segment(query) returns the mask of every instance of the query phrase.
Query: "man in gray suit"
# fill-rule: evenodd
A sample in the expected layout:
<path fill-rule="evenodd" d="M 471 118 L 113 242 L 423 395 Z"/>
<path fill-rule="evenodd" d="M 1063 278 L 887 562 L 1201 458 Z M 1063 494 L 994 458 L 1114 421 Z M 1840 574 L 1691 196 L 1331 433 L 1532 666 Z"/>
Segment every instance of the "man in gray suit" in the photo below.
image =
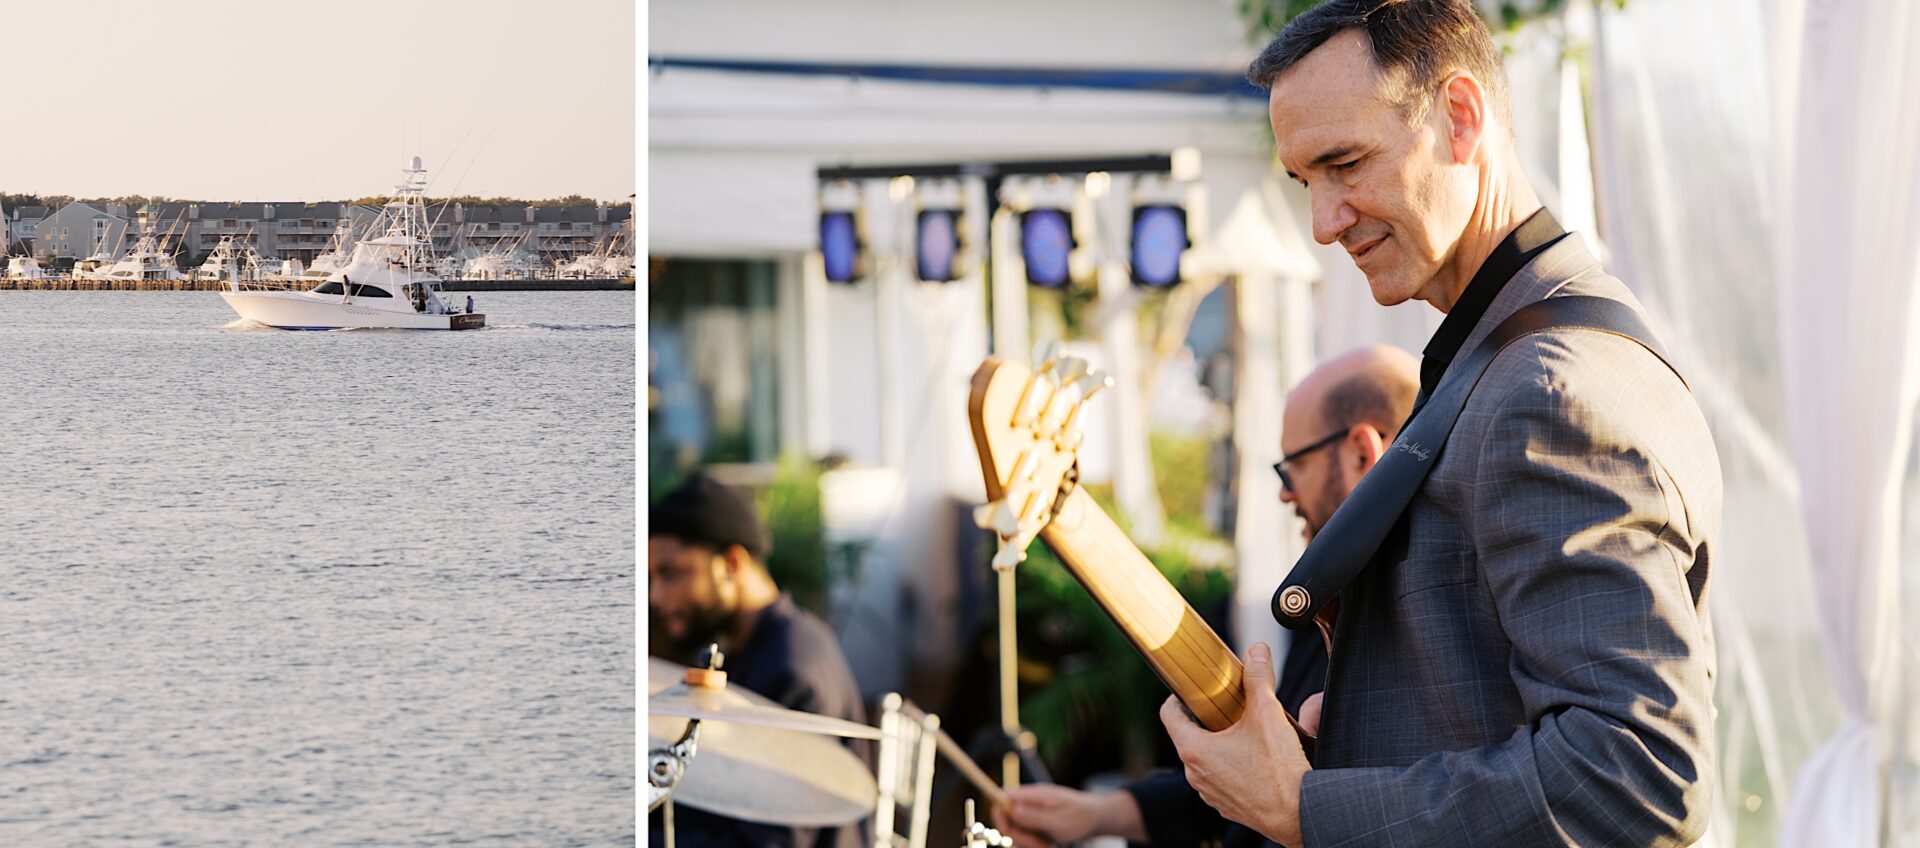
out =
<path fill-rule="evenodd" d="M 1210 808 L 1286 845 L 1685 845 L 1704 830 L 1714 774 L 1712 684 L 1715 660 L 1703 598 L 1721 510 L 1720 470 L 1705 422 L 1682 381 L 1649 348 L 1617 334 L 1561 328 L 1521 337 L 1490 362 L 1442 445 L 1411 445 L 1404 430 L 1392 450 L 1437 453 L 1427 477 L 1366 569 L 1341 591 L 1315 761 L 1310 768 L 1272 693 L 1273 667 L 1264 645 L 1248 651 L 1246 716 L 1229 730 L 1207 733 L 1171 699 L 1161 712 L 1192 784 Z M 1468 0 L 1334 0 L 1297 17 L 1251 66 L 1249 78 L 1268 90 L 1278 159 L 1310 192 L 1316 240 L 1346 247 L 1383 306 L 1418 298 L 1448 314 L 1422 358 L 1422 400 L 1461 375 L 1452 367 L 1519 308 L 1552 296 L 1593 295 L 1639 308 L 1626 286 L 1608 276 L 1578 236 L 1566 234 L 1541 207 L 1513 151 L 1505 78 L 1494 46 Z M 1356 493 L 1342 509 L 1367 508 Z"/>
<path fill-rule="evenodd" d="M 1353 350 L 1319 365 L 1288 393 L 1283 413 L 1282 460 L 1274 465 L 1282 483 L 1280 498 L 1302 519 L 1301 532 L 1310 541 L 1384 453 L 1410 412 L 1418 389 L 1418 363 L 1402 349 L 1382 345 Z M 1011 804 L 991 810 L 994 825 L 1023 848 L 1080 841 L 1097 836 L 1116 836 L 1158 848 L 1193 848 L 1208 844 L 1242 848 L 1264 841 L 1243 826 L 1231 826 L 1203 803 L 1179 772 L 1156 773 L 1113 792 L 1095 793 L 1049 784 L 1031 784 L 1006 790 Z M 1318 632 L 1310 629 L 1295 633 L 1282 666 L 1276 698 L 1310 727 L 1316 720 L 1329 657 Z"/>

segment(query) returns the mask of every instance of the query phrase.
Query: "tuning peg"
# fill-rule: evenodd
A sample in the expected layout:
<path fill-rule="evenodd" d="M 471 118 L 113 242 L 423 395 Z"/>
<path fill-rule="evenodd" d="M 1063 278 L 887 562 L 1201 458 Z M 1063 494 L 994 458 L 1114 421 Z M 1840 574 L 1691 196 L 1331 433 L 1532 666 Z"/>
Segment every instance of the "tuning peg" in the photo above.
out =
<path fill-rule="evenodd" d="M 1090 371 L 1076 382 L 1082 387 L 1082 401 L 1090 399 L 1099 392 L 1115 385 L 1115 379 L 1108 373 L 1101 371 Z"/>
<path fill-rule="evenodd" d="M 1084 433 L 1080 431 L 1079 422 L 1087 401 L 1099 392 L 1114 385 L 1114 378 L 1103 372 L 1092 372 L 1075 381 L 1065 391 L 1073 401 L 1065 420 L 1052 435 L 1057 448 L 1068 452 L 1077 451 L 1084 441 Z"/>
<path fill-rule="evenodd" d="M 1081 357 L 1069 356 L 1061 359 L 1054 369 L 1054 378 L 1057 385 L 1064 386 L 1090 371 L 1088 360 Z"/>
<path fill-rule="evenodd" d="M 1037 368 L 1030 373 L 1016 404 L 1013 425 L 1017 427 L 1029 426 L 1035 419 L 1038 413 L 1038 409 L 1043 408 L 1046 401 L 1051 400 L 1056 384 L 1049 382 L 1048 374 L 1054 366 L 1050 363 L 1046 368 Z"/>
<path fill-rule="evenodd" d="M 1056 339 L 1048 339 L 1035 343 L 1032 360 L 1033 370 L 1037 373 L 1046 371 L 1052 368 L 1062 356 L 1062 344 Z"/>
<path fill-rule="evenodd" d="M 1055 369 L 1054 382 L 1059 388 L 1055 389 L 1040 410 L 1032 423 L 1037 433 L 1044 437 L 1057 433 L 1057 418 L 1063 405 L 1068 409 L 1079 401 L 1078 392 L 1069 389 L 1087 372 L 1087 360 L 1077 357 L 1068 357 Z"/>
<path fill-rule="evenodd" d="M 1045 393 L 1049 398 L 1056 383 L 1042 387 L 1043 382 L 1062 360 L 1062 345 L 1056 340 L 1045 340 L 1035 345 L 1033 356 L 1033 367 L 1015 408 L 1014 426 L 1027 426 L 1034 420 L 1036 407 L 1043 403 L 1039 397 Z"/>

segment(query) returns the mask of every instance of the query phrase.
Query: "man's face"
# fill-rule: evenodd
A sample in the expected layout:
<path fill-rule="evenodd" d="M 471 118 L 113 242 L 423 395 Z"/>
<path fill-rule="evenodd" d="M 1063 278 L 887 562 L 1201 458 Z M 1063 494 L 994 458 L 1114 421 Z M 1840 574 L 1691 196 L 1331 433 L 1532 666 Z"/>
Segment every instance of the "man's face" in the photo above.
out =
<path fill-rule="evenodd" d="M 675 653 L 686 655 L 711 642 L 731 618 L 737 600 L 722 556 L 705 545 L 687 543 L 673 537 L 655 536 L 649 538 L 648 582 L 650 625 L 657 638 L 665 638 Z"/>
<path fill-rule="evenodd" d="M 1351 489 L 1338 471 L 1346 443 L 1341 440 L 1288 462 L 1287 471 L 1293 485 L 1292 489 L 1283 488 L 1280 495 L 1282 502 L 1290 505 L 1303 522 L 1302 536 L 1310 542 L 1344 500 Z M 1314 420 L 1295 420 L 1315 418 L 1302 413 L 1297 416 L 1292 404 L 1283 417 L 1285 434 L 1282 445 L 1282 455 L 1293 454 L 1327 433 L 1315 428 L 1325 426 Z"/>
<path fill-rule="evenodd" d="M 1389 102 L 1365 36 L 1355 29 L 1333 37 L 1283 74 L 1272 86 L 1269 106 L 1278 157 L 1289 173 L 1309 189 L 1315 239 L 1324 244 L 1341 243 L 1366 276 L 1377 303 L 1393 306 L 1412 298 L 1432 301 L 1435 279 L 1450 260 L 1478 194 L 1476 169 L 1455 163 L 1444 101 L 1435 103 L 1420 126 L 1409 126 L 1403 107 Z M 1413 97 L 1433 97 L 1436 92 L 1416 92 Z"/>

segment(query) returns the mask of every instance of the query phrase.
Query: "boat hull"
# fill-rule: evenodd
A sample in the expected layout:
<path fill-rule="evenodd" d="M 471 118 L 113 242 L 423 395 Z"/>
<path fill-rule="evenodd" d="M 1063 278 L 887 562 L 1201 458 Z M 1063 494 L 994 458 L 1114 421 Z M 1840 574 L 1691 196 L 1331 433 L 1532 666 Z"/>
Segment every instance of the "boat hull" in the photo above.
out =
<path fill-rule="evenodd" d="M 295 292 L 220 292 L 221 296 L 240 317 L 280 329 L 299 330 L 363 329 L 412 329 L 435 330 L 476 329 L 484 326 L 485 315 L 468 313 L 456 314 L 430 314 L 371 308 L 329 297 L 322 299 Z"/>

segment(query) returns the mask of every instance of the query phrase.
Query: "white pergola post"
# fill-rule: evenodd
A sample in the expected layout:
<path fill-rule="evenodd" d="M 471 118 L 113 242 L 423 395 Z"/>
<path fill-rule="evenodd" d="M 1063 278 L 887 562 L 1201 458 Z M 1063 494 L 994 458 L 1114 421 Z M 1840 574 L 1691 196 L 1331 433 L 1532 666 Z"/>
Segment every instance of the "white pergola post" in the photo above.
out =
<path fill-rule="evenodd" d="M 1140 340 L 1135 308 L 1139 296 L 1133 289 L 1127 263 L 1131 221 L 1130 175 L 1115 175 L 1111 190 L 1097 203 L 1101 236 L 1097 276 L 1099 299 L 1094 311 L 1101 318 L 1096 331 L 1105 351 L 1116 386 L 1108 393 L 1107 408 L 1112 423 L 1113 487 L 1117 507 L 1127 516 L 1131 535 L 1142 547 L 1151 547 L 1161 536 L 1165 519 L 1155 486 L 1150 452 L 1145 400 L 1142 396 Z"/>

